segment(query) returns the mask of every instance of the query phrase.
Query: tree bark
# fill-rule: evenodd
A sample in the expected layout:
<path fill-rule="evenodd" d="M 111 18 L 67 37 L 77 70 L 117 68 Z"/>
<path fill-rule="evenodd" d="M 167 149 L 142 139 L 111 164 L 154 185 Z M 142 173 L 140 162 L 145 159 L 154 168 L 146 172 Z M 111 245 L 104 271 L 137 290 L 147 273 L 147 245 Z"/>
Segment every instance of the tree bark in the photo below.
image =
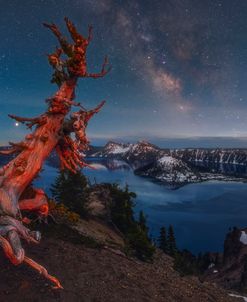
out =
<path fill-rule="evenodd" d="M 28 222 L 28 219 L 23 218 L 21 210 L 37 211 L 37 215 L 46 216 L 48 213 L 48 206 L 47 199 L 44 192 L 40 189 L 33 189 L 34 197 L 21 199 L 22 195 L 40 171 L 44 162 L 53 150 L 57 150 L 63 168 L 68 168 L 74 172 L 82 167 L 86 165 L 81 157 L 80 151 L 87 150 L 89 141 L 86 136 L 86 127 L 89 119 L 103 107 L 104 101 L 93 110 L 87 111 L 78 103 L 73 103 L 77 81 L 79 77 L 89 77 L 96 78 L 104 76 L 109 72 L 110 68 L 106 68 L 108 64 L 107 58 L 104 61 L 101 72 L 93 74 L 87 72 L 86 57 L 86 53 L 87 47 L 92 37 L 92 27 L 89 27 L 89 32 L 88 39 L 79 34 L 71 21 L 65 18 L 66 25 L 72 38 L 75 43 L 73 45 L 68 43 L 54 24 L 45 24 L 53 33 L 58 39 L 61 47 L 54 53 L 48 56 L 48 60 L 54 71 L 52 79 L 52 83 L 56 83 L 60 88 L 48 101 L 48 110 L 43 114 L 35 118 L 25 118 L 12 115 L 9 116 L 19 122 L 26 124 L 29 129 L 36 125 L 36 129 L 30 134 L 26 135 L 25 139 L 19 143 L 10 143 L 11 148 L 0 153 L 5 154 L 18 153 L 17 156 L 6 165 L 0 169 L 0 243 L 7 257 L 15 265 L 24 262 L 35 269 L 45 277 L 55 284 L 55 288 L 62 288 L 61 284 L 56 278 L 52 276 L 39 264 L 25 256 L 25 253 L 22 247 L 20 238 L 27 240 L 29 242 L 38 243 L 40 239 L 40 233 L 28 229 L 23 223 Z M 77 106 L 81 108 L 78 112 L 73 113 L 69 121 L 65 118 L 70 111 L 71 106 Z M 70 137 L 71 132 L 75 133 L 76 140 L 75 141 Z M 60 58 L 62 54 L 68 57 L 65 61 Z"/>
<path fill-rule="evenodd" d="M 46 123 L 42 125 L 38 125 L 36 130 L 29 136 L 25 140 L 27 147 L 15 158 L 4 167 L 3 168 L 4 171 L 1 177 L 0 195 L 3 190 L 5 192 L 1 194 L 7 194 L 10 198 L 1 200 L 0 209 L 1 214 L 7 214 L 10 216 L 15 217 L 19 214 L 18 207 L 18 201 L 20 196 L 28 185 L 40 171 L 44 162 L 57 144 L 60 137 L 60 133 L 64 119 L 70 108 L 64 105 L 64 100 L 72 101 L 77 79 L 75 78 L 65 82 L 54 96 L 56 103 L 60 104 L 61 108 L 64 109 L 64 113 L 52 113 L 52 106 L 49 107 L 48 112 L 43 115 Z M 12 204 L 9 204 L 10 200 Z"/>

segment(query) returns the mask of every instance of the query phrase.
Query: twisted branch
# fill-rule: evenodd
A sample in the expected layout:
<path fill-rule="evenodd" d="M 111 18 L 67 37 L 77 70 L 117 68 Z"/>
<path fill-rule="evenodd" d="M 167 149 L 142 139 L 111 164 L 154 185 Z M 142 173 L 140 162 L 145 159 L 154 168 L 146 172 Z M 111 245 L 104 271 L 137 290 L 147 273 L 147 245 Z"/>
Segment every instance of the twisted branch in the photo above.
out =
<path fill-rule="evenodd" d="M 106 56 L 100 73 L 88 73 L 87 68 L 86 55 L 87 47 L 92 38 L 92 26 L 88 26 L 88 38 L 83 37 L 77 30 L 74 24 L 67 18 L 65 18 L 67 28 L 74 43 L 69 43 L 59 30 L 55 24 L 43 23 L 56 37 L 60 43 L 60 47 L 56 48 L 55 52 L 48 55 L 48 61 L 54 71 L 52 81 L 58 85 L 59 89 L 54 96 L 48 99 L 49 107 L 47 111 L 40 116 L 32 118 L 21 117 L 9 114 L 9 117 L 25 125 L 31 130 L 34 125 L 37 126 L 33 133 L 26 136 L 24 141 L 17 143 L 10 142 L 10 149 L 1 151 L 0 153 L 5 154 L 12 154 L 18 152 L 20 153 L 0 170 L 0 245 L 3 249 L 7 257 L 13 264 L 17 265 L 23 262 L 27 264 L 36 270 L 46 278 L 55 284 L 55 288 L 62 288 L 62 286 L 56 278 L 48 274 L 47 270 L 42 266 L 26 256 L 21 245 L 21 238 L 32 243 L 38 243 L 40 239 L 40 232 L 31 231 L 22 224 L 29 221 L 28 217 L 22 217 L 21 210 L 35 211 L 38 216 L 48 216 L 48 204 L 44 192 L 39 190 L 34 190 L 36 194 L 31 199 L 25 191 L 41 169 L 42 165 L 51 152 L 55 148 L 59 156 L 62 168 L 68 169 L 75 173 L 79 169 L 86 166 L 90 166 L 84 162 L 83 155 L 80 150 L 84 151 L 88 149 L 89 141 L 86 135 L 86 130 L 87 124 L 91 117 L 101 109 L 105 102 L 101 102 L 96 108 L 88 111 L 78 103 L 74 103 L 76 82 L 79 77 L 88 77 L 97 78 L 102 77 L 108 73 L 111 69 Z M 77 106 L 82 109 L 77 112 L 73 113 L 70 120 L 64 120 L 72 106 Z M 69 137 L 73 131 L 76 137 L 75 141 Z M 67 55 L 66 59 L 62 59 L 62 55 Z"/>
<path fill-rule="evenodd" d="M 106 56 L 102 65 L 102 67 L 101 72 L 97 73 L 86 73 L 86 77 L 90 77 L 95 79 L 98 78 L 103 77 L 110 72 L 112 68 L 111 65 L 109 65 L 108 57 Z M 107 67 L 108 65 L 108 69 Z"/>
<path fill-rule="evenodd" d="M 43 115 L 33 118 L 20 117 L 15 115 L 9 114 L 8 116 L 12 119 L 16 120 L 16 121 L 26 125 L 27 127 L 27 128 L 31 129 L 34 125 L 40 125 L 38 126 L 44 125 L 47 121 L 47 117 L 44 115 Z"/>

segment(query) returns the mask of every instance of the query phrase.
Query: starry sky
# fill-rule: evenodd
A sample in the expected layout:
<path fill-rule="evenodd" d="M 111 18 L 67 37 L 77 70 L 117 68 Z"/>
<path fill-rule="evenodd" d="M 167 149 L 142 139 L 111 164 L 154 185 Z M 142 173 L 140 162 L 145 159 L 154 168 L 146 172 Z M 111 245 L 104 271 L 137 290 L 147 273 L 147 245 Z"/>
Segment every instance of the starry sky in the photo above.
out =
<path fill-rule="evenodd" d="M 94 28 L 93 39 L 88 49 L 88 68 L 90 72 L 96 72 L 100 70 L 105 54 L 108 54 L 112 67 L 112 72 L 102 79 L 80 79 L 76 95 L 78 100 L 88 109 L 97 105 L 103 99 L 108 101 L 102 111 L 89 122 L 88 134 L 93 144 L 100 145 L 109 140 L 133 141 L 145 139 L 162 146 L 187 147 L 198 146 L 247 147 L 247 0 L 149 0 L 99 0 L 0 0 L 0 105 L 0 144 L 5 144 L 10 140 L 21 140 L 26 131 L 23 126 L 16 127 L 14 122 L 7 117 L 8 113 L 24 116 L 35 116 L 45 111 L 46 107 L 44 100 L 55 92 L 56 86 L 50 83 L 51 69 L 47 62 L 46 54 L 51 52 L 58 43 L 52 34 L 42 26 L 42 22 L 54 22 L 67 34 L 63 19 L 65 15 L 74 22 L 80 31 L 86 35 L 88 24 L 92 24 Z"/>

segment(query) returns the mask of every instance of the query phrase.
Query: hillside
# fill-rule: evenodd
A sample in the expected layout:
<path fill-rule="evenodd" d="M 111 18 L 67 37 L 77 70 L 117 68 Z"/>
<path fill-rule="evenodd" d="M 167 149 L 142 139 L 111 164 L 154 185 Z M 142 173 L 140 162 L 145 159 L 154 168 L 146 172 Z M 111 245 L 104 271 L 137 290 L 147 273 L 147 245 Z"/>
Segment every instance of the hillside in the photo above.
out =
<path fill-rule="evenodd" d="M 25 266 L 15 267 L 6 262 L 2 254 L 0 258 L 0 278 L 5 281 L 0 283 L 0 301 L 23 301 L 28 302 L 49 301 L 81 301 L 108 301 L 137 301 L 196 302 L 217 301 L 226 302 L 243 300 L 230 297 L 227 292 L 209 283 L 202 283 L 193 277 L 182 278 L 173 268 L 172 259 L 159 251 L 156 252 L 154 263 L 145 263 L 132 258 L 128 258 L 121 253 L 118 248 L 113 249 L 100 245 L 94 240 L 83 237 L 76 232 L 65 226 L 57 226 L 48 225 L 43 230 L 44 237 L 39 245 L 27 247 L 28 255 L 47 267 L 50 273 L 56 275 L 62 282 L 65 290 L 52 290 L 47 281 Z M 111 228 L 105 226 L 105 232 L 114 232 Z M 88 227 L 94 228 L 93 224 L 88 223 Z"/>

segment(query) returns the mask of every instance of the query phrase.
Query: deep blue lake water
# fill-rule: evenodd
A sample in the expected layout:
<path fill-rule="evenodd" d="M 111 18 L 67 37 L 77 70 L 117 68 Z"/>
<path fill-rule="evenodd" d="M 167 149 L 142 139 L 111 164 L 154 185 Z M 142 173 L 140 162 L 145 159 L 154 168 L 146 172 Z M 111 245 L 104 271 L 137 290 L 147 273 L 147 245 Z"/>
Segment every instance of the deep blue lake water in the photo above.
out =
<path fill-rule="evenodd" d="M 176 190 L 172 190 L 162 185 L 153 182 L 148 179 L 134 175 L 132 171 L 127 165 L 116 162 L 112 164 L 106 164 L 98 161 L 93 163 L 98 170 L 85 169 L 84 173 L 93 183 L 95 180 L 99 183 L 104 182 L 117 182 L 121 186 L 129 185 L 130 189 L 137 194 L 135 210 L 137 214 L 142 209 L 147 216 L 150 232 L 153 237 L 157 237 L 160 227 L 172 225 L 174 226 L 177 243 L 180 248 L 186 248 L 195 253 L 210 251 L 222 251 L 224 239 L 229 227 L 235 226 L 240 227 L 247 227 L 247 184 L 239 182 L 231 182 L 211 181 L 200 183 L 187 185 Z M 45 164 L 44 170 L 41 174 L 40 178 L 35 181 L 35 184 L 43 188 L 49 194 L 50 185 L 54 180 L 57 174 L 57 169 Z"/>

